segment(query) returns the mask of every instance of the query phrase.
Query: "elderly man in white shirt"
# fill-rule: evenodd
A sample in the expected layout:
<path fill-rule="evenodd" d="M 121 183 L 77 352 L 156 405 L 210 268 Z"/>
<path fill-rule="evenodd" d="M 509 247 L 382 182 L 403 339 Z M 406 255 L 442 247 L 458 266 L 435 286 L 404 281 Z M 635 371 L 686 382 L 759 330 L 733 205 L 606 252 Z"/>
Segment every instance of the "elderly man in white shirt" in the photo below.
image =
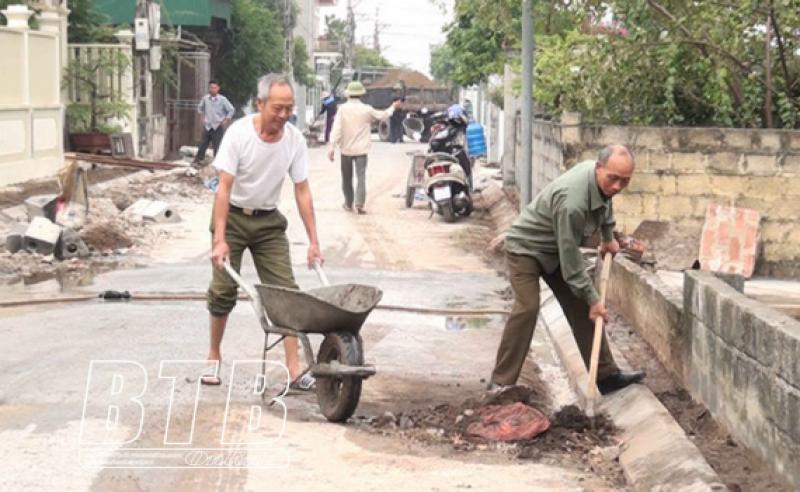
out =
<path fill-rule="evenodd" d="M 344 196 L 343 208 L 348 211 L 352 211 L 354 204 L 358 214 L 366 214 L 366 177 L 367 155 L 371 145 L 371 128 L 372 122 L 388 119 L 400 105 L 400 101 L 396 101 L 385 111 L 376 110 L 371 106 L 363 103 L 360 98 L 367 92 L 360 81 L 353 81 L 348 86 L 345 92 L 350 100 L 339 107 L 334 121 L 329 152 L 329 158 L 333 163 L 336 148 L 340 148 L 341 154 L 342 188 Z M 353 186 L 353 169 L 354 165 L 358 179 L 357 189 L 354 197 Z"/>
<path fill-rule="evenodd" d="M 289 242 L 285 233 L 288 223 L 278 208 L 284 177 L 289 176 L 294 185 L 295 200 L 309 240 L 307 259 L 309 267 L 323 261 L 317 236 L 312 197 L 308 179 L 309 160 L 305 138 L 295 126 L 286 124 L 294 109 L 294 92 L 291 80 L 284 75 L 270 74 L 261 78 L 258 83 L 257 113 L 243 117 L 231 125 L 213 164 L 219 172 L 219 185 L 216 193 L 211 224 L 213 275 L 208 291 L 208 309 L 210 316 L 209 370 L 202 378 L 202 384 L 220 385 L 221 343 L 229 315 L 237 300 L 237 285 L 221 268 L 226 258 L 235 270 L 239 271 L 244 251 L 249 249 L 261 283 L 297 289 L 291 263 Z M 291 389 L 310 390 L 315 380 L 299 366 L 297 338 L 287 336 L 284 340 L 286 364 L 291 380 Z"/>

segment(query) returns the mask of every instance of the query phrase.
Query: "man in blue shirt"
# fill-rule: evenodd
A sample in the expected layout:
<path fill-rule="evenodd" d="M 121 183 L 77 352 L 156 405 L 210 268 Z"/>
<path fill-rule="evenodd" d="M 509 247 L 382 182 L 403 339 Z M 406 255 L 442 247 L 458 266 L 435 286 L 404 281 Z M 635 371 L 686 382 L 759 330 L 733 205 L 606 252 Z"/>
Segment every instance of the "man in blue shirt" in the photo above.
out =
<path fill-rule="evenodd" d="M 215 80 L 211 80 L 209 84 L 209 93 L 202 98 L 197 108 L 198 113 L 202 115 L 204 128 L 200 144 L 196 155 L 193 164 L 198 167 L 204 163 L 208 146 L 211 142 L 213 146 L 215 157 L 219 148 L 225 129 L 230 122 L 235 112 L 234 107 L 225 96 L 219 94 L 220 86 Z"/>

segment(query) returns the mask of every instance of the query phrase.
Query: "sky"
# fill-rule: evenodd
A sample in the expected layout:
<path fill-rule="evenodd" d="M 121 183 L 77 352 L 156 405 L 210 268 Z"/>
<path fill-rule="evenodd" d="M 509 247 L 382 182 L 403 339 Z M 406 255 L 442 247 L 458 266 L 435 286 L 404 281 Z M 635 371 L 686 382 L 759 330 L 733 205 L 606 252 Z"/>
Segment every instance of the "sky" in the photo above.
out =
<path fill-rule="evenodd" d="M 356 17 L 356 42 L 372 48 L 375 23 L 376 9 L 379 9 L 381 32 L 380 39 L 382 55 L 395 65 L 406 65 L 430 76 L 429 63 L 430 58 L 429 45 L 442 43 L 445 39 L 441 28 L 452 19 L 452 0 L 436 1 L 448 5 L 446 14 L 430 0 L 351 0 Z M 333 15 L 346 20 L 347 0 L 338 0 L 335 7 L 320 7 L 320 33 L 325 34 L 324 19 L 326 15 Z"/>

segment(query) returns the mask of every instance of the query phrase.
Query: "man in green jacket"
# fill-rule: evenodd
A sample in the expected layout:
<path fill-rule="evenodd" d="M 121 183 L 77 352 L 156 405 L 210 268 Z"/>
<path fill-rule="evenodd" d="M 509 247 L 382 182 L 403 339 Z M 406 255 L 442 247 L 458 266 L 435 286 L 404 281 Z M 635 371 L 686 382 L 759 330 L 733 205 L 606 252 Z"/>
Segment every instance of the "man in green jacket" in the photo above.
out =
<path fill-rule="evenodd" d="M 620 247 L 613 235 L 615 223 L 611 199 L 628 185 L 636 167 L 632 153 L 623 145 L 611 145 L 601 151 L 598 160 L 579 163 L 544 188 L 522 212 L 507 234 L 505 244 L 506 254 L 512 288 L 514 292 L 514 305 L 503 332 L 489 389 L 516 384 L 531 343 L 539 311 L 539 278 L 544 279 L 563 309 L 587 368 L 589 364 L 593 340 L 594 320 L 599 316 L 608 317 L 585 266 L 579 247 L 599 229 L 602 239 L 600 251 L 616 254 Z M 622 372 L 616 366 L 604 335 L 600 352 L 598 371 L 598 388 L 603 395 L 644 379 L 644 372 Z"/>

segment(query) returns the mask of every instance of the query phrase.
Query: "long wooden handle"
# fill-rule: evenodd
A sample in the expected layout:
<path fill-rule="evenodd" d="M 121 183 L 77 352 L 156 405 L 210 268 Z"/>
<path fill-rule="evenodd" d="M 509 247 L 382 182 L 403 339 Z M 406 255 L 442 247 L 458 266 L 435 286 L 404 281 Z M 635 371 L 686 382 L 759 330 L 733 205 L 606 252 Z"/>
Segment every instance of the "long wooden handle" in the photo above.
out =
<path fill-rule="evenodd" d="M 595 399 L 597 390 L 596 383 L 599 360 L 599 354 L 602 340 L 603 328 L 603 316 L 598 316 L 595 321 L 595 325 L 593 342 L 590 362 L 589 383 L 587 394 L 591 407 Z M 605 306 L 607 286 L 609 280 L 612 261 L 612 257 L 610 253 L 605 253 L 603 260 L 602 269 L 599 288 L 600 300 L 601 305 Z"/>

